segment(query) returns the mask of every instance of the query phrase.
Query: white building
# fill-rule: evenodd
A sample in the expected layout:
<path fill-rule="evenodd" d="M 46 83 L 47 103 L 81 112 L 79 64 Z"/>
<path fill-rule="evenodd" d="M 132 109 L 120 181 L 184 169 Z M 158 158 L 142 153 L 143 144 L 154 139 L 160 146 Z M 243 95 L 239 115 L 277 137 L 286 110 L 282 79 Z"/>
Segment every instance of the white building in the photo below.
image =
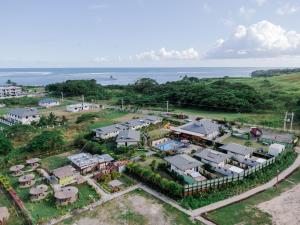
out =
<path fill-rule="evenodd" d="M 224 151 L 230 156 L 234 158 L 239 158 L 241 157 L 246 158 L 250 158 L 252 154 L 255 150 L 254 148 L 234 143 L 229 143 L 220 147 L 220 149 Z"/>
<path fill-rule="evenodd" d="M 268 153 L 273 156 L 277 156 L 282 152 L 285 150 L 285 146 L 281 144 L 273 143 L 275 144 L 271 144 L 269 147 L 269 149 Z"/>
<path fill-rule="evenodd" d="M 16 97 L 22 95 L 22 88 L 18 86 L 8 85 L 2 85 L 4 86 L 0 86 L 0 98 Z"/>
<path fill-rule="evenodd" d="M 127 127 L 120 124 L 116 124 L 108 126 L 105 127 L 97 128 L 93 130 L 95 132 L 95 136 L 96 138 L 107 139 L 115 137 L 120 133 L 120 131 L 126 130 L 128 129 Z"/>
<path fill-rule="evenodd" d="M 39 101 L 38 105 L 42 107 L 48 107 L 46 108 L 50 107 L 57 106 L 60 104 L 58 100 L 46 98 L 47 99 L 43 99 Z"/>
<path fill-rule="evenodd" d="M 116 140 L 117 144 L 118 147 L 125 146 L 138 145 L 138 144 L 140 141 L 140 131 L 132 130 L 129 129 L 129 130 L 120 131 L 118 135 Z"/>
<path fill-rule="evenodd" d="M 33 108 L 17 108 L 11 110 L 6 114 L 4 116 L 4 120 L 2 120 L 3 123 L 8 122 L 5 124 L 9 125 L 18 124 L 16 123 L 26 124 L 30 124 L 33 122 L 38 122 L 40 118 L 39 114 L 37 109 Z"/>
<path fill-rule="evenodd" d="M 67 111 L 70 112 L 75 112 L 86 111 L 90 110 L 90 104 L 88 103 L 77 103 L 79 104 L 68 105 L 66 108 Z"/>
<path fill-rule="evenodd" d="M 193 156 L 197 159 L 206 164 L 208 164 L 212 166 L 212 167 L 223 166 L 225 165 L 229 158 L 229 156 L 220 152 L 210 149 L 207 148 L 195 153 Z"/>
<path fill-rule="evenodd" d="M 226 176 L 229 176 L 236 175 L 240 174 L 244 172 L 244 170 L 240 168 L 229 164 L 225 164 L 224 166 L 219 166 L 215 168 L 215 171 L 220 173 Z"/>

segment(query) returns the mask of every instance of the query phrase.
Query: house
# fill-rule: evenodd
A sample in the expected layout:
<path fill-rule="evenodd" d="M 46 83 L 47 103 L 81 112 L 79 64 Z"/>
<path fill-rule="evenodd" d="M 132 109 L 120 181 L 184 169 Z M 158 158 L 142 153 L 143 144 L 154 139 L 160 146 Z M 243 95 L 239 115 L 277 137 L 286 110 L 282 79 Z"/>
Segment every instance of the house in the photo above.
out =
<path fill-rule="evenodd" d="M 23 173 L 22 169 L 26 166 L 23 165 L 15 165 L 11 167 L 10 168 L 10 172 L 11 172 L 13 176 L 21 176 Z"/>
<path fill-rule="evenodd" d="M 121 131 L 129 129 L 125 126 L 120 124 L 116 124 L 108 126 L 105 127 L 97 128 L 93 130 L 95 132 L 95 136 L 96 138 L 107 139 L 115 137 L 119 134 L 120 130 Z"/>
<path fill-rule="evenodd" d="M 250 157 L 255 150 L 254 148 L 234 143 L 230 143 L 223 145 L 219 148 L 224 151 L 230 156 L 234 158 L 242 157 L 245 158 L 250 158 Z"/>
<path fill-rule="evenodd" d="M 40 118 L 39 114 L 37 109 L 33 108 L 18 108 L 10 110 L 7 114 L 4 115 L 4 121 L 1 122 L 5 123 L 5 120 L 8 124 L 6 125 L 10 125 L 17 124 L 17 123 L 30 125 L 33 122 L 38 122 Z"/>
<path fill-rule="evenodd" d="M 46 108 L 60 105 L 59 101 L 54 99 L 48 98 L 47 98 L 40 100 L 38 103 L 38 105 L 42 107 L 46 107 Z"/>
<path fill-rule="evenodd" d="M 69 187 L 63 187 L 55 191 L 54 196 L 56 200 L 56 204 L 60 206 L 68 205 L 69 204 L 75 202 L 78 198 L 78 190 L 77 188 L 72 186 L 67 186 Z"/>
<path fill-rule="evenodd" d="M 195 158 L 206 164 L 208 164 L 212 166 L 212 167 L 223 166 L 225 165 L 229 158 L 229 156 L 220 152 L 210 149 L 206 148 L 206 149 L 201 150 L 193 155 L 194 157 Z"/>
<path fill-rule="evenodd" d="M 162 118 L 158 116 L 153 115 L 149 115 L 149 116 L 144 117 L 144 121 L 149 124 L 157 124 L 162 122 Z"/>
<path fill-rule="evenodd" d="M 68 105 L 66 108 L 67 111 L 70 112 L 75 112 L 86 111 L 90 110 L 90 104 L 88 103 L 77 103 L 79 104 Z"/>
<path fill-rule="evenodd" d="M 49 186 L 42 184 L 35 187 L 32 187 L 29 192 L 30 193 L 30 197 L 31 201 L 36 201 L 41 200 L 47 197 L 48 193 L 48 187 Z"/>
<path fill-rule="evenodd" d="M 261 158 L 253 156 L 249 157 L 250 158 L 238 157 L 234 159 L 240 163 L 240 166 L 246 165 L 247 166 L 253 167 L 263 163 L 266 162 L 266 159 Z"/>
<path fill-rule="evenodd" d="M 39 164 L 40 159 L 38 158 L 33 158 L 26 160 L 26 164 L 32 167 L 32 168 L 36 168 L 40 165 Z"/>
<path fill-rule="evenodd" d="M 244 172 L 244 170 L 240 168 L 229 164 L 224 164 L 226 165 L 216 167 L 214 168 L 216 172 L 218 172 L 226 176 L 231 176 L 240 174 Z"/>
<path fill-rule="evenodd" d="M 191 122 L 187 124 L 177 127 L 171 127 L 170 129 L 175 132 L 179 134 L 180 134 L 186 138 L 188 138 L 205 139 L 212 140 L 217 137 L 220 133 L 220 125 L 213 121 L 208 119 L 201 119 L 203 120 Z"/>
<path fill-rule="evenodd" d="M 140 129 L 144 127 L 149 126 L 150 123 L 144 122 L 146 121 L 143 118 L 139 119 L 135 119 L 127 121 L 121 124 L 125 126 L 129 129 L 131 129 L 135 130 Z"/>
<path fill-rule="evenodd" d="M 186 175 L 192 171 L 199 172 L 200 168 L 200 167 L 204 164 L 199 161 L 193 158 L 186 154 L 178 154 L 180 155 L 171 156 L 164 158 L 167 163 L 170 167 L 170 170 L 175 172 L 180 175 Z"/>
<path fill-rule="evenodd" d="M 285 145 L 274 143 L 275 144 L 271 144 L 269 147 L 269 149 L 268 153 L 273 156 L 278 156 L 279 154 L 285 150 Z"/>
<path fill-rule="evenodd" d="M 56 181 L 54 182 L 62 186 L 66 186 L 77 182 L 77 175 L 78 175 L 75 168 L 69 165 L 55 169 L 51 172 L 52 176 L 52 180 Z"/>
<path fill-rule="evenodd" d="M 0 98 L 4 98 L 13 97 L 21 96 L 22 94 L 22 88 L 20 86 L 10 85 L 1 85 L 0 88 Z"/>
<path fill-rule="evenodd" d="M 72 162 L 72 166 L 78 170 L 81 174 L 86 174 L 95 171 L 100 171 L 106 169 L 106 168 L 110 162 L 111 163 L 114 159 L 108 154 L 96 155 L 92 155 L 88 153 L 81 153 L 73 155 L 72 155 L 67 158 Z"/>
<path fill-rule="evenodd" d="M 20 177 L 19 178 L 19 183 L 21 188 L 25 188 L 33 186 L 35 183 L 35 175 L 33 174 L 26 174 L 28 175 L 24 175 Z"/>
<path fill-rule="evenodd" d="M 262 136 L 259 139 L 260 142 L 265 143 L 270 145 L 271 144 L 275 143 L 283 145 L 287 147 L 289 146 L 293 146 L 298 140 L 298 139 L 295 135 L 288 133 L 277 133 L 268 131 L 264 131 Z"/>
<path fill-rule="evenodd" d="M 116 140 L 117 144 L 118 147 L 125 146 L 138 145 L 138 144 L 140 141 L 140 131 L 132 130 L 123 130 L 125 131 L 120 131 L 118 135 Z"/>

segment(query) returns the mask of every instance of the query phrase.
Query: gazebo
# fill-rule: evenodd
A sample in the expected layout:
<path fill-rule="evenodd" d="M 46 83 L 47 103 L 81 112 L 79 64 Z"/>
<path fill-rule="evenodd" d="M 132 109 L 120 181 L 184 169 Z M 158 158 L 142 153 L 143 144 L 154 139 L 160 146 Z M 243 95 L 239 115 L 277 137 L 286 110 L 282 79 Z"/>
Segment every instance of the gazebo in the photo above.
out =
<path fill-rule="evenodd" d="M 36 201 L 44 199 L 46 197 L 48 193 L 47 190 L 48 192 L 48 186 L 43 184 L 39 185 L 35 187 L 32 187 L 29 192 L 31 196 L 31 201 Z"/>
<path fill-rule="evenodd" d="M 24 165 L 15 165 L 11 167 L 10 166 L 10 170 L 13 176 L 21 176 L 23 173 L 22 169 L 24 168 Z"/>
<path fill-rule="evenodd" d="M 78 197 L 78 189 L 76 187 L 72 186 L 66 186 L 61 188 L 55 192 L 54 196 L 56 200 L 56 204 L 61 206 L 66 205 L 67 205 L 76 201 Z"/>
<path fill-rule="evenodd" d="M 26 164 L 30 165 L 31 167 L 35 168 L 39 166 L 39 163 L 37 163 L 41 160 L 38 158 L 32 158 L 27 160 L 26 159 Z"/>
<path fill-rule="evenodd" d="M 33 186 L 35 183 L 35 175 L 33 174 L 27 174 L 29 175 L 24 175 L 19 178 L 20 187 L 25 188 Z"/>

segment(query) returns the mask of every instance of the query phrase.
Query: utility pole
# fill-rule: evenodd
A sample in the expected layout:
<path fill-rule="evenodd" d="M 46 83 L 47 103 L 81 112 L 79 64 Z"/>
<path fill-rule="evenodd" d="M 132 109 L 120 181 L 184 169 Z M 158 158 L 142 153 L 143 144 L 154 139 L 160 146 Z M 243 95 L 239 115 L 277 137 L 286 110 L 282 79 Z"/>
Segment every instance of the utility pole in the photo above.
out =
<path fill-rule="evenodd" d="M 169 101 L 166 101 L 167 107 L 167 114 L 169 111 Z"/>
<path fill-rule="evenodd" d="M 64 96 L 62 91 L 61 93 L 61 100 L 63 103 L 64 100 Z"/>
<path fill-rule="evenodd" d="M 286 131 L 286 127 L 287 117 L 288 112 L 285 113 L 284 122 L 284 129 L 283 127 L 284 131 Z"/>
<path fill-rule="evenodd" d="M 121 110 L 123 110 L 124 106 L 124 101 L 122 97 L 121 102 Z"/>
<path fill-rule="evenodd" d="M 285 130 L 289 129 L 291 132 L 293 128 L 294 112 L 288 113 L 290 112 L 286 112 L 285 114 L 284 121 L 284 131 L 287 131 Z M 289 124 L 289 128 L 288 129 L 288 124 Z"/>

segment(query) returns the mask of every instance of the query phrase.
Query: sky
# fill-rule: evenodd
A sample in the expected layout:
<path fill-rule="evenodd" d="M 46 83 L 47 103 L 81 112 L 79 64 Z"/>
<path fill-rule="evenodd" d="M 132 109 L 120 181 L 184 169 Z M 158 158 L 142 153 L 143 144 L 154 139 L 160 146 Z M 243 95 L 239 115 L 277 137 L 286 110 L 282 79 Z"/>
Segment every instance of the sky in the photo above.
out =
<path fill-rule="evenodd" d="M 213 66 L 220 67 L 226 66 L 231 67 L 300 67 L 300 0 L 294 0 L 42 0 L 0 0 L 0 67 L 209 67 Z"/>

